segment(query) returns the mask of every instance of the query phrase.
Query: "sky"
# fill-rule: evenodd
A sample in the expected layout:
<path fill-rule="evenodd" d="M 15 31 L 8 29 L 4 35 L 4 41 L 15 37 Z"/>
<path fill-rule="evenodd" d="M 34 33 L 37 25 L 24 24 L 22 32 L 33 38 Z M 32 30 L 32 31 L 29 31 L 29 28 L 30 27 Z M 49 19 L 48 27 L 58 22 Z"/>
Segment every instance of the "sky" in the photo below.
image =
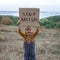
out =
<path fill-rule="evenodd" d="M 41 11 L 45 11 L 43 10 L 48 11 L 46 10 L 51 11 L 60 11 L 60 0 L 0 0 L 0 11 L 18 11 L 20 7 L 21 8 L 40 8 Z"/>

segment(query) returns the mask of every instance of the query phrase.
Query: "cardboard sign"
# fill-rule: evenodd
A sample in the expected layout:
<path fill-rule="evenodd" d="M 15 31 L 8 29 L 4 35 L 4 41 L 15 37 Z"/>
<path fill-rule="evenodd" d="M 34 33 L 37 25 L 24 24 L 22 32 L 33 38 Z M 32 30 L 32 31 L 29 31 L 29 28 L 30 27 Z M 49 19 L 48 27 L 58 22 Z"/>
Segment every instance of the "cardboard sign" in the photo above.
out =
<path fill-rule="evenodd" d="M 23 26 L 21 27 L 26 26 L 24 27 L 29 26 L 37 26 L 35 27 L 40 26 L 38 22 L 39 22 L 39 9 L 37 8 L 19 8 L 19 14 L 20 26 Z"/>

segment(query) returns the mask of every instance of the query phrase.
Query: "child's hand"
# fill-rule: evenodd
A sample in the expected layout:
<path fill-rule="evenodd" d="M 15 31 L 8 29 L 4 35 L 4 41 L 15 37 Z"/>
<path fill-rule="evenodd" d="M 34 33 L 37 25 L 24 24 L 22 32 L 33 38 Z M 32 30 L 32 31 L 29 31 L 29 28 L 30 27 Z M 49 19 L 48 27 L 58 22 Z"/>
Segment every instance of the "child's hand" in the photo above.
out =
<path fill-rule="evenodd" d="M 39 27 L 38 25 L 37 29 L 41 28 Z"/>
<path fill-rule="evenodd" d="M 20 28 L 21 28 L 20 24 L 19 27 Z"/>
<path fill-rule="evenodd" d="M 21 30 L 21 26 L 18 26 L 18 29 Z"/>
<path fill-rule="evenodd" d="M 40 24 L 40 21 L 37 22 Z"/>
<path fill-rule="evenodd" d="M 37 27 L 37 30 L 40 30 L 40 27 Z"/>

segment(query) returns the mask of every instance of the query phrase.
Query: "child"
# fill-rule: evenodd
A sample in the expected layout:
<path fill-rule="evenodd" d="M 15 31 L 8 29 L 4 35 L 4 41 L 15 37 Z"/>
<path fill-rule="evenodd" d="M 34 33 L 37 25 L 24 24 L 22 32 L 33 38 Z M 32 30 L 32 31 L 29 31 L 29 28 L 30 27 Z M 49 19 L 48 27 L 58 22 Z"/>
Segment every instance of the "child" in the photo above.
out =
<path fill-rule="evenodd" d="M 19 33 L 24 39 L 24 60 L 36 60 L 35 51 L 35 43 L 34 39 L 38 33 L 39 32 L 39 28 L 38 27 L 34 33 L 33 33 L 30 27 L 26 27 L 28 28 L 25 28 L 25 32 L 24 34 L 21 30 L 21 28 L 19 28 Z"/>

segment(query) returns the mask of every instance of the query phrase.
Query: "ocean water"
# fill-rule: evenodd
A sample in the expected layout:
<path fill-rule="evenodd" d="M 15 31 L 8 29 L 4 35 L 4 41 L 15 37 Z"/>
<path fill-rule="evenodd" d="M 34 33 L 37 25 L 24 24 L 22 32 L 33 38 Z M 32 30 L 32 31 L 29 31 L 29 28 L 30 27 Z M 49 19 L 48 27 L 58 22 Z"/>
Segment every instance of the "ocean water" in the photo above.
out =
<path fill-rule="evenodd" d="M 40 14 L 40 19 L 43 18 L 50 17 L 48 16 L 53 16 L 60 15 L 60 11 L 41 11 Z M 19 18 L 19 11 L 0 11 L 0 15 L 7 15 L 18 16 Z"/>

